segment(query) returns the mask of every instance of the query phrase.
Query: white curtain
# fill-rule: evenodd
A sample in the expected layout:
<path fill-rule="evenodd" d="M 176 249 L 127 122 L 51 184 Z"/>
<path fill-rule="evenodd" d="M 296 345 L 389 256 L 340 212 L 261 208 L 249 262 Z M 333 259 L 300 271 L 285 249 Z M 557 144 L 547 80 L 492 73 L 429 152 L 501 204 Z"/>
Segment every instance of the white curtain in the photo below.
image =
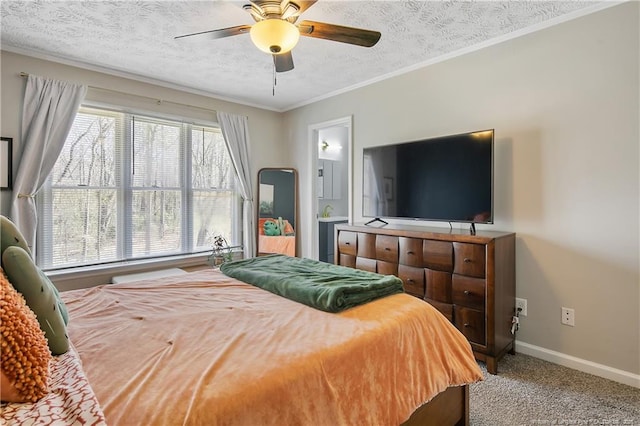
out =
<path fill-rule="evenodd" d="M 12 196 L 11 218 L 23 235 L 34 255 L 37 224 L 37 211 L 34 197 L 50 173 L 61 151 L 80 105 L 87 91 L 87 86 L 47 79 L 30 75 L 27 79 L 23 108 L 22 125 L 22 143 L 23 149 Z"/>
<path fill-rule="evenodd" d="M 240 191 L 243 198 L 243 236 L 244 258 L 250 258 L 255 256 L 256 233 L 254 221 L 254 211 L 253 192 L 249 153 L 249 140 L 248 118 L 244 116 L 235 115 L 218 111 L 217 116 L 225 140 L 229 149 L 232 161 L 239 177 Z"/>

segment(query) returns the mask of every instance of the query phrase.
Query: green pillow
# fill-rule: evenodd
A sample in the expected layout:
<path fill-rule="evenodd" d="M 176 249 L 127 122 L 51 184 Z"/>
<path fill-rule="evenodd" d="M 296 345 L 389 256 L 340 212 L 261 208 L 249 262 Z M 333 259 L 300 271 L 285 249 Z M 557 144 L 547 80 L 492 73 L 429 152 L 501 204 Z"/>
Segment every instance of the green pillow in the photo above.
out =
<path fill-rule="evenodd" d="M 0 215 L 0 256 L 4 251 L 5 249 L 11 246 L 18 246 L 22 248 L 31 256 L 31 252 L 23 236 L 12 221 L 10 221 L 7 217 Z"/>
<path fill-rule="evenodd" d="M 31 263 L 33 268 L 36 268 L 41 280 L 50 288 L 54 295 L 57 302 L 58 307 L 59 311 L 62 316 L 65 325 L 69 324 L 68 323 L 68 311 L 61 297 L 57 288 L 44 273 L 40 268 L 36 266 L 31 258 Z"/>
<path fill-rule="evenodd" d="M 61 307 L 65 304 L 55 296 L 59 296 L 55 287 L 42 271 L 35 264 L 28 253 L 20 247 L 14 246 L 6 248 L 2 255 L 4 270 L 14 288 L 23 295 L 28 306 L 35 313 L 41 328 L 44 332 L 48 342 L 49 349 L 54 356 L 67 352 L 69 348 L 69 342 Z"/>
<path fill-rule="evenodd" d="M 57 288 L 50 280 L 39 267 L 38 271 L 43 281 L 47 282 L 53 292 L 56 299 L 60 314 L 61 314 L 65 325 L 67 325 L 69 321 L 68 312 L 67 308 L 63 301 Z"/>
<path fill-rule="evenodd" d="M 264 230 L 264 234 L 267 236 L 277 236 L 281 234 L 281 231 L 279 225 L 275 221 L 271 220 L 266 220 L 268 221 L 265 221 L 263 226 Z"/>
<path fill-rule="evenodd" d="M 3 267 L 2 255 L 5 249 L 9 247 L 16 246 L 20 247 L 32 257 L 32 254 L 24 238 L 13 222 L 4 216 L 0 215 L 0 263 Z M 40 270 L 43 279 L 46 280 L 52 289 L 58 302 L 59 307 L 65 323 L 65 325 L 68 324 L 68 311 L 61 298 L 57 289 L 44 274 Z"/>

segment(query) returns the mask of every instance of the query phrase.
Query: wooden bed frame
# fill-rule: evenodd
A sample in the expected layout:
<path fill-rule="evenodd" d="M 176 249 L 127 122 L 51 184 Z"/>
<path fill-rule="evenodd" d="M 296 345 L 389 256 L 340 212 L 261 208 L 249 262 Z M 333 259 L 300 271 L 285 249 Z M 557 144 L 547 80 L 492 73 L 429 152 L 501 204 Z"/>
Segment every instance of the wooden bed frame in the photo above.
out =
<path fill-rule="evenodd" d="M 417 409 L 407 421 L 402 424 L 402 426 L 440 426 L 444 425 L 469 426 L 469 385 L 456 387 L 450 387 L 436 396 L 431 401 Z"/>

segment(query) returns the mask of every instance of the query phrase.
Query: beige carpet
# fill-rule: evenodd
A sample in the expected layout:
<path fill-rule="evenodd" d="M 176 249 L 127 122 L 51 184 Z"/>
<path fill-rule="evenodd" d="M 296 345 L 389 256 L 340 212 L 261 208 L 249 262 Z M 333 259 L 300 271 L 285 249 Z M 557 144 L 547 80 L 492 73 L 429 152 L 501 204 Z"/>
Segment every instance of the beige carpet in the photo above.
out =
<path fill-rule="evenodd" d="M 479 363 L 485 375 L 485 381 L 470 386 L 470 424 L 474 426 L 529 425 L 640 425 L 640 389 L 625 385 L 564 367 L 522 354 L 505 356 L 498 364 L 498 375 L 488 375 L 484 363 Z"/>

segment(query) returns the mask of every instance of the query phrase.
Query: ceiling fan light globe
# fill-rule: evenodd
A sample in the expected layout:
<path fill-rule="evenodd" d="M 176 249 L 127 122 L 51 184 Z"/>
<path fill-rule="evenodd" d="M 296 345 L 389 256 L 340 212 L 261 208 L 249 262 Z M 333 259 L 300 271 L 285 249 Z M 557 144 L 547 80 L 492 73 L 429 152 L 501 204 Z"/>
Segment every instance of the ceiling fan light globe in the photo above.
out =
<path fill-rule="evenodd" d="M 298 28 L 289 22 L 281 19 L 274 18 L 272 19 L 266 19 L 258 22 L 253 25 L 250 30 L 250 36 L 254 44 L 263 52 L 271 54 L 283 54 L 292 50 L 298 42 L 300 35 Z"/>

